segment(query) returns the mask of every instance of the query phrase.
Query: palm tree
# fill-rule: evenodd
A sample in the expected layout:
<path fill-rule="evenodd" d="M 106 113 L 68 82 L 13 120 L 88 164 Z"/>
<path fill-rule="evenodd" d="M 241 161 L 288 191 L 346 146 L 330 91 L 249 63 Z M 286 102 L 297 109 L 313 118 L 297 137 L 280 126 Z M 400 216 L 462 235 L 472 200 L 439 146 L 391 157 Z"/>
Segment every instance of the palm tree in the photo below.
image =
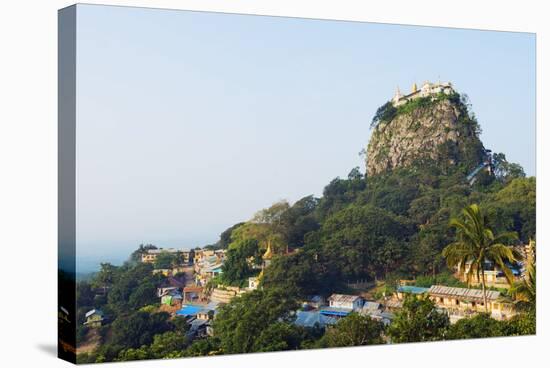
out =
<path fill-rule="evenodd" d="M 535 242 L 530 240 L 531 251 L 527 258 L 526 271 L 524 279 L 514 284 L 511 290 L 511 293 L 516 300 L 516 304 L 519 308 L 527 310 L 534 310 L 536 303 L 536 273 Z"/>
<path fill-rule="evenodd" d="M 458 266 L 461 274 L 465 274 L 468 263 L 470 265 L 467 274 L 467 281 L 469 286 L 474 275 L 479 282 L 481 274 L 481 281 L 484 299 L 485 310 L 488 312 L 484 266 L 486 261 L 493 262 L 505 275 L 508 283 L 512 284 L 513 280 L 513 276 L 512 272 L 506 263 L 513 263 L 520 259 L 520 255 L 511 247 L 505 244 L 510 241 L 517 239 L 517 233 L 513 232 L 506 232 L 499 235 L 495 236 L 493 232 L 487 225 L 487 220 L 476 203 L 462 209 L 463 218 L 455 218 L 451 219 L 449 226 L 456 229 L 456 241 L 446 246 L 441 254 L 446 258 L 449 267 L 453 268 Z"/>

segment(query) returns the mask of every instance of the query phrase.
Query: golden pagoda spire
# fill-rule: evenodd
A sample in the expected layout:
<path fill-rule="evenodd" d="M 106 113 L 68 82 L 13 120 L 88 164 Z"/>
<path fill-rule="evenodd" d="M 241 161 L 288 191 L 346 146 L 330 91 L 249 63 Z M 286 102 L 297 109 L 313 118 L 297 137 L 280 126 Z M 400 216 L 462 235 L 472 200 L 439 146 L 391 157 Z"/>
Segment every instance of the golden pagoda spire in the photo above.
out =
<path fill-rule="evenodd" d="M 271 259 L 273 254 L 271 247 L 271 243 L 269 241 L 266 251 L 262 257 L 264 260 L 267 259 Z"/>
<path fill-rule="evenodd" d="M 412 88 L 412 93 L 417 92 L 418 89 L 417 86 L 416 82 L 414 82 Z"/>

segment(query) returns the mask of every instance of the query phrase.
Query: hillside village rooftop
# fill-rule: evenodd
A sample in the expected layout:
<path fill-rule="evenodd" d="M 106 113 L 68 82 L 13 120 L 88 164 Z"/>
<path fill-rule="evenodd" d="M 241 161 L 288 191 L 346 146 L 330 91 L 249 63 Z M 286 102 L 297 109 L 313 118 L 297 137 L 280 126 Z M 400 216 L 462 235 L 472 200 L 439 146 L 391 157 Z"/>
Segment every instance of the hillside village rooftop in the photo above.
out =
<path fill-rule="evenodd" d="M 465 288 L 451 287 L 439 285 L 434 285 L 429 288 L 428 292 L 430 296 L 439 297 L 451 297 L 460 300 L 477 301 L 481 302 L 484 300 L 483 291 L 479 289 L 469 289 Z M 498 291 L 488 290 L 486 291 L 487 301 L 495 301 L 500 297 L 500 293 Z"/>

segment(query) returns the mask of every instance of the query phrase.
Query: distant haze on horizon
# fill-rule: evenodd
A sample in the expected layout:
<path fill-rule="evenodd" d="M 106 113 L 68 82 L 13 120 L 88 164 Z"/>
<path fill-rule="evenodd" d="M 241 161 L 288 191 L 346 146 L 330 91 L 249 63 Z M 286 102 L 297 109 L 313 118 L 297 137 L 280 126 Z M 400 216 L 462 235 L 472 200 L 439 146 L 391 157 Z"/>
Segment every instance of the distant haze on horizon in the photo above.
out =
<path fill-rule="evenodd" d="M 336 176 L 345 177 L 356 165 L 364 172 L 364 158 L 357 154 L 367 145 L 370 135 L 369 124 L 377 108 L 392 97 L 398 85 L 405 94 L 414 82 L 420 85 L 424 81 L 451 81 L 458 92 L 467 94 L 483 131 L 481 138 L 486 148 L 505 153 L 509 161 L 520 163 L 528 175 L 535 175 L 535 35 L 530 34 L 256 16 L 90 5 L 77 5 L 77 272 L 88 272 L 101 260 L 120 262 L 142 243 L 152 243 L 161 247 L 191 248 L 216 242 L 221 231 L 238 222 L 248 220 L 257 211 L 283 199 L 293 202 L 307 195 L 321 196 L 323 188 Z"/>

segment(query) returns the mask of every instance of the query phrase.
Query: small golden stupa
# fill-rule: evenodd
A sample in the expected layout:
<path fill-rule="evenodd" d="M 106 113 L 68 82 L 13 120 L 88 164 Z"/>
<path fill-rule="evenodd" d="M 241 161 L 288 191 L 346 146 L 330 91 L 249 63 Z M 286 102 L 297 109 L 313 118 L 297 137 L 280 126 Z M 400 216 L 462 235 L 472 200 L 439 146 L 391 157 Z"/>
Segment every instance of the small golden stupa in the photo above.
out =
<path fill-rule="evenodd" d="M 272 258 L 273 254 L 271 247 L 271 244 L 269 243 L 265 253 L 264 253 L 262 257 L 264 260 L 268 260 Z"/>

